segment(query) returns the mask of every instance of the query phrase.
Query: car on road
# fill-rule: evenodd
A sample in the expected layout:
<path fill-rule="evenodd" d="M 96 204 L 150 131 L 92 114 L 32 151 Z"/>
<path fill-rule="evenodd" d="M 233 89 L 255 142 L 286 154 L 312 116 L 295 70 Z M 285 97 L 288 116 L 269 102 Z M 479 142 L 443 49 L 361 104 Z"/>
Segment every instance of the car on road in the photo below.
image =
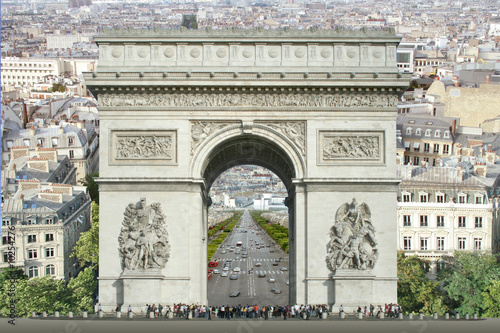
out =
<path fill-rule="evenodd" d="M 237 297 L 241 294 L 240 293 L 239 291 L 236 291 L 232 293 L 231 292 L 230 297 Z"/>
<path fill-rule="evenodd" d="M 229 262 L 233 262 L 231 261 L 234 259 L 230 258 L 225 261 Z"/>
<path fill-rule="evenodd" d="M 260 267 L 261 265 L 261 263 L 256 263 L 255 265 L 256 267 Z"/>
<path fill-rule="evenodd" d="M 222 273 L 221 272 L 221 277 L 227 277 L 228 276 L 228 272 L 226 271 Z"/>
<path fill-rule="evenodd" d="M 230 280 L 237 280 L 238 279 L 238 275 L 234 274 L 230 276 Z"/>
<path fill-rule="evenodd" d="M 214 271 L 213 269 L 213 274 L 219 274 L 220 272 L 220 270 L 216 269 Z"/>
<path fill-rule="evenodd" d="M 275 278 L 272 278 L 268 279 L 269 284 L 270 283 L 272 283 L 276 282 L 276 279 Z"/>
<path fill-rule="evenodd" d="M 240 272 L 241 270 L 241 268 L 240 267 L 236 267 L 232 270 L 235 272 Z"/>
<path fill-rule="evenodd" d="M 285 284 L 286 283 L 288 286 L 289 284 L 289 280 L 286 280 Z"/>
<path fill-rule="evenodd" d="M 242 255 L 242 258 L 247 258 L 247 255 Z"/>
<path fill-rule="evenodd" d="M 242 252 L 243 255 L 246 255 L 249 254 L 245 251 L 246 252 Z"/>
<path fill-rule="evenodd" d="M 281 267 L 280 270 L 282 271 L 286 271 L 289 269 L 286 267 Z"/>
<path fill-rule="evenodd" d="M 226 254 L 227 252 L 228 251 L 224 250 L 220 253 L 222 254 Z"/>
<path fill-rule="evenodd" d="M 282 293 L 280 289 L 272 289 L 271 291 L 275 294 L 281 294 Z"/>
<path fill-rule="evenodd" d="M 273 265 L 274 266 L 278 266 L 279 264 L 279 262 L 273 262 L 272 266 Z"/>
<path fill-rule="evenodd" d="M 234 252 L 234 249 L 230 248 L 229 251 L 230 252 Z"/>
<path fill-rule="evenodd" d="M 274 249 L 269 249 L 271 250 L 268 252 L 273 253 L 276 251 Z"/>
<path fill-rule="evenodd" d="M 237 256 L 233 259 L 238 260 L 240 260 L 240 258 L 241 257 Z"/>
<path fill-rule="evenodd" d="M 261 272 L 261 273 L 258 274 L 258 276 L 259 278 L 266 277 L 266 273 Z"/>
<path fill-rule="evenodd" d="M 229 269 L 228 265 L 227 267 L 226 265 L 223 269 L 223 271 L 228 271 Z"/>

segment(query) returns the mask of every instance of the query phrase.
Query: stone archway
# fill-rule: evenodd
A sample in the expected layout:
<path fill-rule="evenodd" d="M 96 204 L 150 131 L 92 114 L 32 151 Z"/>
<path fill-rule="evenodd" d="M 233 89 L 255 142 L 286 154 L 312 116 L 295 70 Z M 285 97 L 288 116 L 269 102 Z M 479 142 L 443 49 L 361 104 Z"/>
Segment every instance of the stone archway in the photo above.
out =
<path fill-rule="evenodd" d="M 408 85 L 410 75 L 397 73 L 396 47 L 400 39 L 391 30 L 329 31 L 308 32 L 228 31 L 217 33 L 206 31 L 130 31 L 110 30 L 96 37 L 100 56 L 97 72 L 85 73 L 86 84 L 99 101 L 100 123 L 100 256 L 99 297 L 104 310 L 113 310 L 117 304 L 142 308 L 147 303 L 207 303 L 206 252 L 208 189 L 218 175 L 232 165 L 251 162 L 270 168 L 284 180 L 289 192 L 288 205 L 292 222 L 290 260 L 294 262 L 290 290 L 291 302 L 343 306 L 347 310 L 362 304 L 396 302 L 396 204 L 395 141 L 397 101 Z"/>

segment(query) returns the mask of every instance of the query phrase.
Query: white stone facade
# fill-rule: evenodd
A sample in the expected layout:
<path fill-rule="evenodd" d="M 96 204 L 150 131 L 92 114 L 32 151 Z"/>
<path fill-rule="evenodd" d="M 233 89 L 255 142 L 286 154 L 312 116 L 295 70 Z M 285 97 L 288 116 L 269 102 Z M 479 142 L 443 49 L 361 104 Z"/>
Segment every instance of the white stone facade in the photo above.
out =
<path fill-rule="evenodd" d="M 85 73 L 86 84 L 98 99 L 101 129 L 100 166 L 100 257 L 99 298 L 103 309 L 113 310 L 118 303 L 141 307 L 147 303 L 207 303 L 207 222 L 208 192 L 212 183 L 222 172 L 235 165 L 254 164 L 268 168 L 281 178 L 288 190 L 287 204 L 290 214 L 290 303 L 344 305 L 345 309 L 363 304 L 396 302 L 396 230 L 392 223 L 396 218 L 395 145 L 397 101 L 408 84 L 409 76 L 398 73 L 396 65 L 396 47 L 400 39 L 388 31 L 271 32 L 241 31 L 220 33 L 187 31 L 180 33 L 164 30 L 141 32 L 113 30 L 95 38 L 100 47 L 98 72 Z M 168 231 L 169 258 L 164 269 L 153 265 L 149 269 L 128 271 L 121 267 L 124 251 L 133 262 L 136 249 L 141 263 L 147 256 L 135 239 L 129 238 L 126 249 L 119 250 L 118 237 L 123 225 L 133 233 L 123 214 L 140 226 L 144 212 L 153 210 L 153 202 L 161 205 Z M 353 259 L 341 255 L 342 267 L 333 272 L 327 266 L 326 257 L 331 254 L 332 226 L 340 222 L 351 224 L 353 230 L 366 236 L 357 239 L 358 245 L 343 243 Z M 376 242 L 369 247 L 377 252 L 370 262 L 364 255 L 368 248 L 366 237 L 370 231 Z M 358 202 L 344 215 L 336 212 L 354 199 Z M 137 208 L 142 197 L 151 207 Z"/>

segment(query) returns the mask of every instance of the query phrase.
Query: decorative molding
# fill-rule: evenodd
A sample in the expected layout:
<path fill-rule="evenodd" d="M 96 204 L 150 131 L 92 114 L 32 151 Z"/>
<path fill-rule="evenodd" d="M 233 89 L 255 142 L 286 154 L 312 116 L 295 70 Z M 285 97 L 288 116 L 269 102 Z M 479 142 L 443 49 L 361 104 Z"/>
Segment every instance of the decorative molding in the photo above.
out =
<path fill-rule="evenodd" d="M 328 269 L 334 272 L 344 270 L 363 270 L 372 269 L 375 265 L 378 258 L 377 242 L 375 238 L 375 229 L 371 220 L 371 213 L 368 204 L 364 203 L 358 205 L 355 197 L 350 204 L 346 202 L 339 207 L 335 216 L 335 222 L 330 231 L 330 241 L 327 246 L 327 252 L 326 261 Z"/>
<path fill-rule="evenodd" d="M 195 121 L 191 123 L 191 155 L 193 155 L 195 151 L 202 143 L 206 139 L 212 134 L 219 130 L 220 130 L 234 123 L 220 122 Z"/>
<path fill-rule="evenodd" d="M 264 94 L 212 93 L 175 93 L 153 94 L 136 94 L 132 93 L 112 94 L 99 94 L 99 105 L 105 107 L 198 107 L 304 107 L 352 108 L 359 108 L 363 107 L 372 108 L 380 108 L 397 107 L 398 95 L 366 94 L 351 93 L 339 94 L 286 94 L 268 93 Z"/>
<path fill-rule="evenodd" d="M 318 165 L 331 164 L 349 164 L 370 163 L 381 164 L 385 163 L 385 151 L 384 132 L 380 131 L 319 131 L 318 150 Z"/>
<path fill-rule="evenodd" d="M 168 234 L 165 222 L 166 218 L 162 211 L 161 204 L 157 202 L 150 205 L 146 205 L 146 198 L 141 198 L 139 202 L 135 203 L 130 203 L 125 209 L 121 232 L 118 238 L 119 246 L 119 253 L 121 262 L 122 270 L 127 271 L 157 271 L 164 268 L 170 256 L 170 245 L 168 239 Z"/>
<path fill-rule="evenodd" d="M 261 122 L 261 124 L 274 130 L 282 134 L 292 141 L 300 151 L 301 155 L 305 157 L 305 153 L 306 129 L 306 121 L 286 121 L 284 122 Z"/>
<path fill-rule="evenodd" d="M 158 164 L 166 165 L 175 164 L 177 159 L 176 148 L 177 143 L 175 130 L 111 130 L 110 165 L 118 165 L 145 164 L 149 165 Z"/>

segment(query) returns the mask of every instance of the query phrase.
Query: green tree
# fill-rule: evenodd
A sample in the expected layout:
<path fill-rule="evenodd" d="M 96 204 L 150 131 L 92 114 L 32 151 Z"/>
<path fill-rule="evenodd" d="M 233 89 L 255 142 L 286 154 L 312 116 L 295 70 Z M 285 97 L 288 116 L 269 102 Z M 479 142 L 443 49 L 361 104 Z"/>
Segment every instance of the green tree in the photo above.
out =
<path fill-rule="evenodd" d="M 71 301 L 72 310 L 77 311 L 82 311 L 86 310 L 92 313 L 93 309 L 93 294 L 97 286 L 97 282 L 95 276 L 95 271 L 93 267 L 87 267 L 79 273 L 78 276 L 70 280 L 67 287 L 72 297 L 72 303 Z"/>
<path fill-rule="evenodd" d="M 63 84 L 54 83 L 51 89 L 52 92 L 65 92 L 66 90 L 66 86 L 62 85 Z"/>
<path fill-rule="evenodd" d="M 456 252 L 454 256 L 454 261 L 450 268 L 441 273 L 439 278 L 443 283 L 444 288 L 447 292 L 450 299 L 455 300 L 459 306 L 454 309 L 461 314 L 469 313 L 470 314 L 477 313 L 481 315 L 489 310 L 486 307 L 483 294 L 493 282 L 500 280 L 500 265 L 497 260 L 496 256 L 488 254 L 476 252 Z"/>
<path fill-rule="evenodd" d="M 86 175 L 84 180 L 80 181 L 82 185 L 86 186 L 88 190 L 88 192 L 92 201 L 95 201 L 98 205 L 99 203 L 99 196 L 98 185 L 95 181 L 95 178 L 99 177 L 99 173 L 97 172 L 98 173 L 88 174 Z"/>
<path fill-rule="evenodd" d="M 485 311 L 484 316 L 489 317 L 500 317 L 500 280 L 495 280 L 486 289 L 482 294 L 484 299 L 484 303 Z"/>
<path fill-rule="evenodd" d="M 417 313 L 421 312 L 427 316 L 437 311 L 438 315 L 442 315 L 446 312 L 447 308 L 444 304 L 442 295 L 439 291 L 439 281 L 432 281 L 426 277 L 426 263 L 417 256 L 405 256 L 403 252 L 398 252 L 397 260 L 398 282 L 398 302 L 401 306 L 404 313 Z"/>
<path fill-rule="evenodd" d="M 70 257 L 76 257 L 82 266 L 91 265 L 92 267 L 97 268 L 99 261 L 99 208 L 98 203 L 92 202 L 92 217 L 91 226 L 88 231 L 82 233 L 73 250 Z"/>
<path fill-rule="evenodd" d="M 198 25 L 196 15 L 183 15 L 183 19 L 181 25 L 183 27 L 185 27 L 189 29 L 198 29 Z"/>

